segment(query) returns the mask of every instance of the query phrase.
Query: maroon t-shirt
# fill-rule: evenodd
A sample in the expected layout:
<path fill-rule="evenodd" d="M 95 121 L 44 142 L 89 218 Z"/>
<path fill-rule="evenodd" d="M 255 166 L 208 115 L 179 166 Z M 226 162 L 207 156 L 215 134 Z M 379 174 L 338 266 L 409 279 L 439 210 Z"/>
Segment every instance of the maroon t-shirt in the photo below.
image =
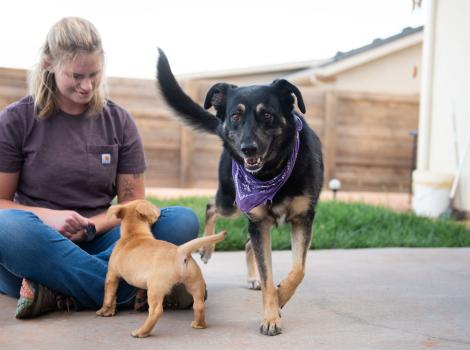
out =
<path fill-rule="evenodd" d="M 12 104 L 0 112 L 0 172 L 21 172 L 14 200 L 21 204 L 46 208 L 74 210 L 87 217 L 106 211 L 116 194 L 116 174 L 130 174 L 143 173 L 146 167 L 142 142 L 136 125 L 129 113 L 109 100 L 99 116 L 71 115 L 61 112 L 46 119 L 37 119 L 32 97 L 28 96 Z"/>

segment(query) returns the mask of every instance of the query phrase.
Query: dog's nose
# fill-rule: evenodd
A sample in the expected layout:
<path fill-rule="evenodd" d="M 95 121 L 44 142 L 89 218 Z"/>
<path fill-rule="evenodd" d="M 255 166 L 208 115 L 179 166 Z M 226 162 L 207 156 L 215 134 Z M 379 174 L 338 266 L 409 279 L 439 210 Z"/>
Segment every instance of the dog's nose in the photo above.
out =
<path fill-rule="evenodd" d="M 248 157 L 257 155 L 258 151 L 258 148 L 256 144 L 254 143 L 242 143 L 241 148 L 242 153 L 246 156 L 248 156 Z"/>

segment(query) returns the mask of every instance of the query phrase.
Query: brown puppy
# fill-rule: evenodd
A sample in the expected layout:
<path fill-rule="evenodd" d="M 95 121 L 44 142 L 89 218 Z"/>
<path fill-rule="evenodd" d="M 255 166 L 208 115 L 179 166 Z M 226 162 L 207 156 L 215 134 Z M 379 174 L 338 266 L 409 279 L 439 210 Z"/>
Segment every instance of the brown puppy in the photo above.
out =
<path fill-rule="evenodd" d="M 105 285 L 105 294 L 102 308 L 95 313 L 100 316 L 113 316 L 116 311 L 116 291 L 121 277 L 128 283 L 136 287 L 147 290 L 149 309 L 148 317 L 142 326 L 131 333 L 135 337 L 147 337 L 164 311 L 162 303 L 165 295 L 169 293 L 174 285 L 182 282 L 193 297 L 194 321 L 190 324 L 194 328 L 206 328 L 204 294 L 205 296 L 205 283 L 200 269 L 191 256 L 192 252 L 208 244 L 213 244 L 225 239 L 226 231 L 221 232 L 217 235 L 194 239 L 180 246 L 154 238 L 150 229 L 151 225 L 157 220 L 160 214 L 160 210 L 149 202 L 145 200 L 136 200 L 123 205 L 115 205 L 109 208 L 108 216 L 114 215 L 122 219 L 121 228 L 121 237 L 113 250 L 109 262 Z"/>

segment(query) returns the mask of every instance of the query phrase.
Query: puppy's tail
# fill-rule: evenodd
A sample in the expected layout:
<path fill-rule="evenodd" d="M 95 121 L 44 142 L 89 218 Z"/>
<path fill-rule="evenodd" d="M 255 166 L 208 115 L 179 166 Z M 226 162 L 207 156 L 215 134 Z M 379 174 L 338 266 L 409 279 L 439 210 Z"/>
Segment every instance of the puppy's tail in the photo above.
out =
<path fill-rule="evenodd" d="M 190 98 L 181 88 L 172 72 L 167 58 L 164 52 L 159 48 L 159 56 L 157 66 L 157 86 L 160 90 L 164 98 L 168 104 L 178 115 L 185 123 L 194 128 L 203 131 L 213 134 L 217 134 L 217 130 L 220 124 L 219 119 L 212 114 L 208 112 Z"/>
<path fill-rule="evenodd" d="M 202 247 L 210 244 L 214 244 L 220 242 L 226 237 L 227 233 L 226 231 L 222 231 L 217 234 L 198 238 L 192 240 L 182 245 L 177 247 L 177 252 L 179 256 L 184 256 L 188 255 Z"/>

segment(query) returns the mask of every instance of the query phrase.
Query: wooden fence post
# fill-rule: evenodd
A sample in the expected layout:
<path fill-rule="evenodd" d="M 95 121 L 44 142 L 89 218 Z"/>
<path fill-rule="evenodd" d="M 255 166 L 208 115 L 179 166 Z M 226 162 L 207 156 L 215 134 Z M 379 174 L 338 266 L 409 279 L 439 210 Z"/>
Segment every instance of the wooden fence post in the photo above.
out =
<path fill-rule="evenodd" d="M 180 130 L 180 167 L 179 186 L 183 188 L 191 187 L 191 150 L 192 152 L 191 143 L 192 138 L 191 131 L 186 127 L 181 125 Z"/>
<path fill-rule="evenodd" d="M 191 172 L 192 147 L 193 133 L 189 128 L 185 126 L 180 126 L 180 158 L 179 187 L 184 188 L 191 187 L 192 183 Z M 197 91 L 196 86 L 189 81 L 184 81 L 180 83 L 188 96 L 190 96 L 194 101 L 196 96 Z"/>
<path fill-rule="evenodd" d="M 325 95 L 325 121 L 324 150 L 325 174 L 325 184 L 327 184 L 329 180 L 335 177 L 336 173 L 336 119 L 338 99 L 337 94 L 333 91 L 327 91 Z"/>

